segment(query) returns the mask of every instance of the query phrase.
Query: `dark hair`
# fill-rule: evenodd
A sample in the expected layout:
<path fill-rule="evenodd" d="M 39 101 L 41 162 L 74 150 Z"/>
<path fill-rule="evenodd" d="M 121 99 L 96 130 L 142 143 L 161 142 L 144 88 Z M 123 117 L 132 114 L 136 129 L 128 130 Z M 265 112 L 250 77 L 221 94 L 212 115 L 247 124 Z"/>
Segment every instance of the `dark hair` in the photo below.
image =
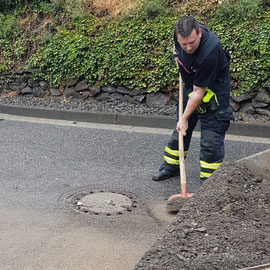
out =
<path fill-rule="evenodd" d="M 175 25 L 175 34 L 179 34 L 183 37 L 188 37 L 195 28 L 197 34 L 198 34 L 199 28 L 199 24 L 195 18 L 191 16 L 185 15 L 187 16 L 183 16 Z"/>

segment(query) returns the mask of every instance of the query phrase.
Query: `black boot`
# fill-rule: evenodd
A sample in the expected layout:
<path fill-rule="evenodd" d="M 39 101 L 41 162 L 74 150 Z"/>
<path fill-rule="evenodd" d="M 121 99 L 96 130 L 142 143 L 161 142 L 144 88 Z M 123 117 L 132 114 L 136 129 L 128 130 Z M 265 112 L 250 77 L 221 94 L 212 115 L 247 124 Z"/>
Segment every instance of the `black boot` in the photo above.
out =
<path fill-rule="evenodd" d="M 162 181 L 167 179 L 171 177 L 179 176 L 179 171 L 174 172 L 162 169 L 163 170 L 158 171 L 157 173 L 153 175 L 152 180 L 155 181 Z"/>

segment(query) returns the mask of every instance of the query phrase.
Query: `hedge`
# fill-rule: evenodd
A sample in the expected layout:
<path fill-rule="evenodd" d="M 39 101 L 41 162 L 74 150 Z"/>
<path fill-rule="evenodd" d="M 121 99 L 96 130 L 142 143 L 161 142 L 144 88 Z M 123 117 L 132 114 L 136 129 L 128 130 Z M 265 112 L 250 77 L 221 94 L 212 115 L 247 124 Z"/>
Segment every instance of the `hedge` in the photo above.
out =
<path fill-rule="evenodd" d="M 117 18 L 109 21 L 92 16 L 76 17 L 72 18 L 65 14 L 59 14 L 55 21 L 62 19 L 64 23 L 55 23 L 54 28 L 50 33 L 55 33 L 45 38 L 39 33 L 28 38 L 19 22 L 23 15 L 5 14 L 0 14 L 0 71 L 17 69 L 22 66 L 37 69 L 36 76 L 41 76 L 54 86 L 59 86 L 62 79 L 68 78 L 83 77 L 92 85 L 124 85 L 150 92 L 165 89 L 170 89 L 176 85 L 178 79 L 176 67 L 171 57 L 172 51 L 172 43 L 173 25 L 181 15 L 173 16 L 169 12 L 162 16 L 156 6 L 156 12 L 154 17 L 147 11 L 137 16 Z M 206 26 L 218 35 L 224 48 L 229 52 L 232 58 L 231 65 L 232 80 L 235 93 L 255 91 L 270 85 L 269 78 L 270 57 L 267 48 L 269 44 L 269 6 L 260 0 L 225 1 L 207 20 Z M 26 55 L 32 42 L 39 42 L 39 49 L 30 55 Z"/>
<path fill-rule="evenodd" d="M 163 18 L 159 17 L 152 20 L 146 20 L 138 18 L 126 18 L 119 21 L 112 21 L 110 22 L 90 17 L 83 19 L 77 19 L 73 29 L 63 29 L 54 36 L 51 41 L 40 49 L 37 54 L 32 56 L 29 62 L 30 67 L 36 68 L 47 71 L 42 75 L 52 84 L 58 85 L 62 78 L 72 78 L 81 76 L 85 76 L 90 84 L 107 85 L 129 85 L 147 91 L 156 91 L 174 85 L 177 75 L 177 71 L 171 57 L 172 47 L 172 35 L 173 25 L 177 18 L 167 17 Z"/>

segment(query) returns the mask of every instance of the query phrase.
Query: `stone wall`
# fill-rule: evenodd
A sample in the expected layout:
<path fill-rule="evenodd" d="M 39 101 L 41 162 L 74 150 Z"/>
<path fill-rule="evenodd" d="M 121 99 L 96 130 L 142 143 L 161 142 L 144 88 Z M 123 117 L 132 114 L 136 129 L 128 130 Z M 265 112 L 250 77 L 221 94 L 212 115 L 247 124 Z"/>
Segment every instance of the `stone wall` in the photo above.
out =
<path fill-rule="evenodd" d="M 170 93 L 161 91 L 156 93 L 146 93 L 141 90 L 133 89 L 131 87 L 117 86 L 111 86 L 97 87 L 88 85 L 84 80 L 80 80 L 79 78 L 71 80 L 63 80 L 59 88 L 55 88 L 42 79 L 33 80 L 31 71 L 13 74 L 0 74 L 0 92 L 2 96 L 30 96 L 42 98 L 45 97 L 49 97 L 62 98 L 66 100 L 77 99 L 87 100 L 88 99 L 93 99 L 97 101 L 112 101 L 117 100 L 125 102 L 130 102 L 138 104 L 142 103 L 146 103 L 150 106 L 165 105 L 163 104 L 174 103 L 177 101 L 177 90 Z"/>
<path fill-rule="evenodd" d="M 233 111 L 238 112 L 243 115 L 243 119 L 244 121 L 246 116 L 247 117 L 257 115 L 266 116 L 264 117 L 270 118 L 270 87 L 268 87 L 264 89 L 260 89 L 256 94 L 242 94 L 238 96 L 235 96 L 231 95 L 230 100 L 230 105 L 233 110 Z"/>
<path fill-rule="evenodd" d="M 83 99 L 81 100 L 93 99 L 99 101 L 112 101 L 117 100 L 125 102 L 130 102 L 138 104 L 145 103 L 150 106 L 161 106 L 168 104 L 174 103 L 178 100 L 176 88 L 169 92 L 164 91 L 160 91 L 156 93 L 146 93 L 140 90 L 134 89 L 130 87 L 120 86 L 113 86 L 97 87 L 88 85 L 85 81 L 78 78 L 73 80 L 63 80 L 61 86 L 57 88 L 50 86 L 47 82 L 42 79 L 34 80 L 31 71 L 27 71 L 22 73 L 12 74 L 4 73 L 0 74 L 0 89 L 1 95 L 16 96 L 30 96 L 42 98 L 45 97 L 49 97 L 62 98 L 66 100 L 75 99 Z M 270 118 L 270 87 L 267 88 L 262 89 L 256 94 L 242 94 L 236 97 L 231 94 L 230 103 L 231 108 L 239 115 L 246 117 L 257 115 L 262 115 Z"/>

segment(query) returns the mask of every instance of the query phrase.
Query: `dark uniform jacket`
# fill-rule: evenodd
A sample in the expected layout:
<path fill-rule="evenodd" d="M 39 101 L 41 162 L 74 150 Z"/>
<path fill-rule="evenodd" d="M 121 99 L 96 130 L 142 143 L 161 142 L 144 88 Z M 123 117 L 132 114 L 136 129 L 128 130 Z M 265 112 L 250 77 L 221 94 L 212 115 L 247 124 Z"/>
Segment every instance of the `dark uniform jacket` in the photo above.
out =
<path fill-rule="evenodd" d="M 184 91 L 184 99 L 187 100 L 189 93 L 193 91 L 193 85 L 200 87 L 208 88 L 215 93 L 218 103 L 218 108 L 214 109 L 223 109 L 229 107 L 230 79 L 229 68 L 230 58 L 228 54 L 223 50 L 219 41 L 215 34 L 204 27 L 205 26 L 200 25 L 202 32 L 202 36 L 199 47 L 197 49 L 193 54 L 186 53 L 181 47 L 177 40 L 175 31 L 174 34 L 174 41 L 177 54 L 180 61 L 179 70 L 185 84 Z"/>

